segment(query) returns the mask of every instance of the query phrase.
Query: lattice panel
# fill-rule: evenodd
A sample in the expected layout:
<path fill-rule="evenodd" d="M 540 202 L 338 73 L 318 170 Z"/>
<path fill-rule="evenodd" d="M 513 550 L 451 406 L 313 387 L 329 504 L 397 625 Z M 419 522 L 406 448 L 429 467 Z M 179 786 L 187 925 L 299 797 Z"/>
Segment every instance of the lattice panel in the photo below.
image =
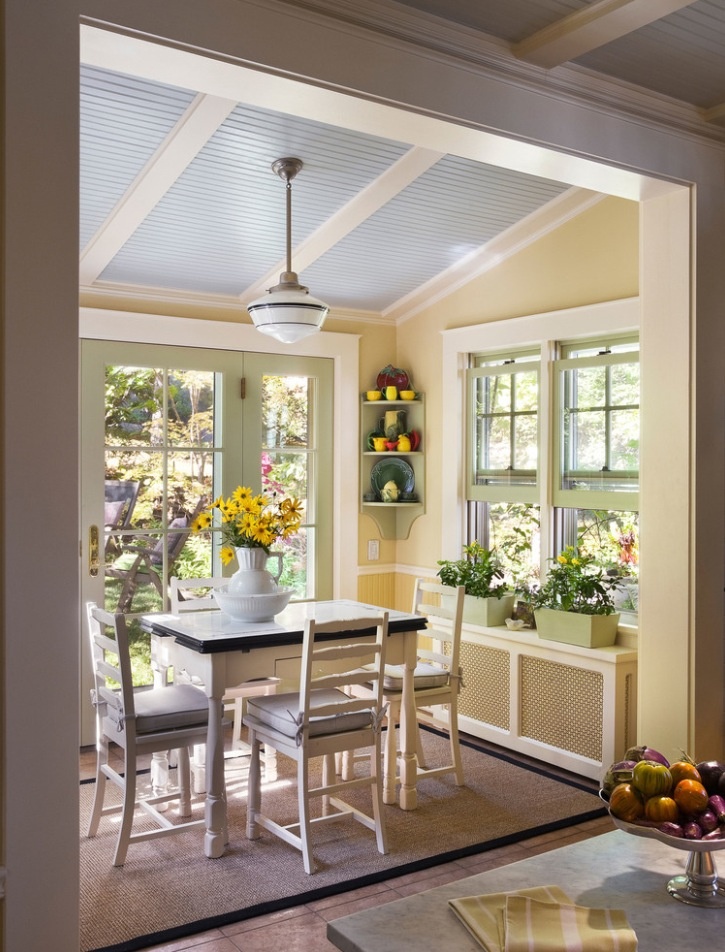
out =
<path fill-rule="evenodd" d="M 459 700 L 459 714 L 504 730 L 510 730 L 510 655 L 508 651 L 462 641 L 460 648 L 460 661 L 463 672 L 463 687 Z"/>
<path fill-rule="evenodd" d="M 521 717 L 521 735 L 545 744 L 602 762 L 603 677 L 600 673 L 523 655 L 520 660 Z"/>

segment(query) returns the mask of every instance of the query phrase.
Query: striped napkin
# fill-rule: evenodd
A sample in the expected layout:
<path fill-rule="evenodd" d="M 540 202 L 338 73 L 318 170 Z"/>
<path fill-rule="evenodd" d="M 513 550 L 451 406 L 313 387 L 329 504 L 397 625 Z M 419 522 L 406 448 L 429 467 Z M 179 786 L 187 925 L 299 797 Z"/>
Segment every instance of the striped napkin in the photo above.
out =
<path fill-rule="evenodd" d="M 451 907 L 471 933 L 487 952 L 636 952 L 637 939 L 627 920 L 625 913 L 621 910 L 593 909 L 574 905 L 569 897 L 557 886 L 545 886 L 504 893 L 490 894 L 450 900 Z"/>

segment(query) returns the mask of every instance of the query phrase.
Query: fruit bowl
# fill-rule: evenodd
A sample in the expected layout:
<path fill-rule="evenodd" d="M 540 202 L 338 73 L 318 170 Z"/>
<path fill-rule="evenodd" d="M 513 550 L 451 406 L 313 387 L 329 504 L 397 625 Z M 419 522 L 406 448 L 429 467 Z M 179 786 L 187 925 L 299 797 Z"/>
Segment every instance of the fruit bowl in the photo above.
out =
<path fill-rule="evenodd" d="M 221 611 L 237 620 L 252 622 L 259 622 L 272 621 L 274 617 L 285 609 L 293 592 L 293 588 L 279 589 L 275 592 L 259 594 L 235 594 L 229 593 L 226 586 L 222 586 L 213 590 L 213 595 Z"/>
<path fill-rule="evenodd" d="M 672 897 L 686 904 L 710 908 L 725 908 L 725 884 L 719 882 L 713 855 L 716 851 L 725 849 L 725 839 L 715 840 L 697 840 L 675 837 L 662 832 L 655 827 L 647 827 L 622 820 L 613 815 L 609 809 L 607 798 L 601 790 L 599 795 L 606 805 L 614 826 L 632 835 L 656 840 L 666 845 L 690 853 L 685 874 L 676 876 L 668 881 L 667 890 Z"/>

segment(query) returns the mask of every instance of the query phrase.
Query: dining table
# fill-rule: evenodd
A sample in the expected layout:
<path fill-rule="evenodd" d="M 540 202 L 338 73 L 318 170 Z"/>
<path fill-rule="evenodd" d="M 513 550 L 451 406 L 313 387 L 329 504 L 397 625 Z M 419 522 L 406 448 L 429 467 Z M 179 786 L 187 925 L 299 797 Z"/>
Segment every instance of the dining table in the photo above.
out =
<path fill-rule="evenodd" d="M 209 703 L 206 761 L 206 783 L 204 852 L 210 858 L 222 857 L 226 848 L 226 806 L 224 776 L 223 698 L 227 689 L 249 680 L 274 676 L 280 671 L 299 670 L 306 619 L 312 618 L 320 622 L 337 621 L 388 611 L 389 620 L 385 662 L 404 665 L 404 672 L 399 734 L 400 752 L 399 762 L 400 780 L 398 803 L 403 810 L 414 810 L 417 805 L 416 785 L 417 763 L 417 727 L 412 674 L 416 665 L 417 632 L 426 627 L 426 617 L 345 599 L 291 603 L 271 621 L 256 622 L 242 621 L 215 609 L 180 614 L 156 613 L 141 616 L 141 627 L 150 634 L 153 665 L 162 672 L 172 668 L 176 678 L 189 678 L 203 687 Z M 384 777 L 383 784 L 394 789 L 396 777 Z"/>

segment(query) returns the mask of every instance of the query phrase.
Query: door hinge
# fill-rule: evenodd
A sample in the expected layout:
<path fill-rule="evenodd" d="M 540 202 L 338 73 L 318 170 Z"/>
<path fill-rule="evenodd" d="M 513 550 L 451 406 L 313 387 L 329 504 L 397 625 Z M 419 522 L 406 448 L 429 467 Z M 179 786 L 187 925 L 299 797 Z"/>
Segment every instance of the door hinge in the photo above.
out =
<path fill-rule="evenodd" d="M 246 396 L 246 379 L 241 377 L 240 382 L 240 398 L 245 400 Z"/>

